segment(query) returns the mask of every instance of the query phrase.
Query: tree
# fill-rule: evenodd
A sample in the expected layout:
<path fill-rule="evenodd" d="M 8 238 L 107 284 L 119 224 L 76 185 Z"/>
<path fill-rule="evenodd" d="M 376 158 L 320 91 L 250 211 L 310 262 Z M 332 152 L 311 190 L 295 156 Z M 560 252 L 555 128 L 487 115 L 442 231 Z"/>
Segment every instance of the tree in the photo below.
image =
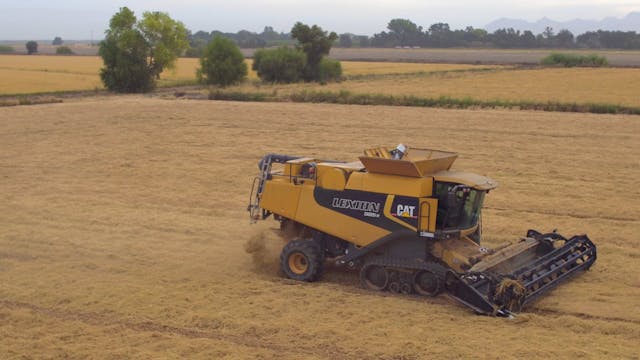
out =
<path fill-rule="evenodd" d="M 493 42 L 497 47 L 504 48 L 509 48 L 518 47 L 520 40 L 520 31 L 512 28 L 506 29 L 499 29 L 494 32 L 491 36 Z"/>
<path fill-rule="evenodd" d="M 34 41 L 28 41 L 26 44 L 26 48 L 29 55 L 33 54 L 38 52 L 38 43 Z"/>
<path fill-rule="evenodd" d="M 537 41 L 535 35 L 529 30 L 525 30 L 527 31 L 524 31 L 520 38 L 520 42 L 522 46 L 522 47 L 529 48 L 533 48 L 537 46 Z"/>
<path fill-rule="evenodd" d="M 52 45 L 57 46 L 62 45 L 63 43 L 63 41 L 61 37 L 57 36 L 57 38 L 56 36 L 52 42 Z"/>
<path fill-rule="evenodd" d="M 261 38 L 265 40 L 265 42 L 278 40 L 280 35 L 270 26 L 265 26 L 263 32 L 260 34 Z"/>
<path fill-rule="evenodd" d="M 308 81 L 316 81 L 320 79 L 320 64 L 324 56 L 328 55 L 333 44 L 338 37 L 334 31 L 329 34 L 317 25 L 310 27 L 298 21 L 293 27 L 291 33 L 292 38 L 298 41 L 298 48 L 306 54 L 306 63 L 304 75 L 304 79 Z"/>
<path fill-rule="evenodd" d="M 145 12 L 141 21 L 138 25 L 139 30 L 150 47 L 148 60 L 154 75 L 159 78 L 160 74 L 165 68 L 169 69 L 173 69 L 178 56 L 188 48 L 187 31 L 184 25 L 180 22 L 173 20 L 167 13 L 159 12 Z"/>
<path fill-rule="evenodd" d="M 546 46 L 551 47 L 555 45 L 554 42 L 555 34 L 552 27 L 547 26 L 543 32 L 542 35 L 542 43 Z"/>
<path fill-rule="evenodd" d="M 306 56 L 301 50 L 285 47 L 267 50 L 263 49 L 257 50 L 254 54 L 252 69 L 256 71 L 261 80 L 266 82 L 289 83 L 299 82 L 303 76 L 306 63 Z"/>
<path fill-rule="evenodd" d="M 347 33 L 343 33 L 345 34 L 340 34 L 339 39 L 339 46 L 341 47 L 348 48 L 352 47 L 353 43 L 352 39 L 352 35 Z"/>
<path fill-rule="evenodd" d="M 561 29 L 555 37 L 557 47 L 561 47 L 566 48 L 570 48 L 574 46 L 574 35 L 570 31 L 566 29 Z"/>
<path fill-rule="evenodd" d="M 110 19 L 110 26 L 106 33 L 105 39 L 100 43 L 99 54 L 103 59 L 104 65 L 100 72 L 101 79 L 109 90 L 121 92 L 146 92 L 152 90 L 155 86 L 155 81 L 163 70 L 173 68 L 178 55 L 188 47 L 187 32 L 183 24 L 172 19 L 166 13 L 154 12 L 145 12 L 140 22 L 129 8 L 124 7 Z"/>
<path fill-rule="evenodd" d="M 467 26 L 464 31 L 462 36 L 462 40 L 468 44 L 465 45 L 472 45 L 470 46 L 479 45 L 483 45 L 487 39 L 488 35 L 487 31 L 483 29 L 476 29 L 470 26 Z"/>
<path fill-rule="evenodd" d="M 418 27 L 416 24 L 407 19 L 393 19 L 387 24 L 387 29 L 390 30 L 390 34 L 396 38 L 400 46 L 413 46 L 417 45 L 422 34 L 422 27 Z"/>
<path fill-rule="evenodd" d="M 201 67 L 197 70 L 197 76 L 199 81 L 206 84 L 226 86 L 239 82 L 245 78 L 247 74 L 247 67 L 243 56 L 238 47 L 232 40 L 217 36 L 206 47 L 203 55 L 200 60 Z"/>
<path fill-rule="evenodd" d="M 430 41 L 434 46 L 438 47 L 442 47 L 451 46 L 450 39 L 452 32 L 448 23 L 436 23 L 431 25 L 428 31 Z"/>
<path fill-rule="evenodd" d="M 361 47 L 369 47 L 370 45 L 370 41 L 369 37 L 365 35 L 361 35 L 356 37 L 358 46 Z"/>
<path fill-rule="evenodd" d="M 576 37 L 577 42 L 580 46 L 584 46 L 590 48 L 599 48 L 603 47 L 600 37 L 600 32 L 589 31 Z"/>

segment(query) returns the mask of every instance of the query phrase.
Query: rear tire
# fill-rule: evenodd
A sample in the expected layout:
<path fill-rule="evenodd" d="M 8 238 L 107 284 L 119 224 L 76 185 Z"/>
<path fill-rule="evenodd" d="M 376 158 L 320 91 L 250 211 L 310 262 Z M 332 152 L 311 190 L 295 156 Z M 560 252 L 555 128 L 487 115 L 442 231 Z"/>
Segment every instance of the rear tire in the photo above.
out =
<path fill-rule="evenodd" d="M 293 240 L 286 244 L 281 253 L 280 258 L 281 269 L 287 277 L 295 280 L 311 282 L 316 281 L 320 276 L 322 272 L 323 259 L 321 247 L 316 242 L 310 239 Z"/>

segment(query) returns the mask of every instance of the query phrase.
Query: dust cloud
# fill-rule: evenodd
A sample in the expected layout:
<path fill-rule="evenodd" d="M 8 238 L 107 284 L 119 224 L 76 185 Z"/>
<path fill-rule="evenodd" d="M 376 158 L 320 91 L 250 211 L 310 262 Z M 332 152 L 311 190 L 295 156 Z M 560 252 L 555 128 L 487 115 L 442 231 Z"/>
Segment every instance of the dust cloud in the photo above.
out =
<path fill-rule="evenodd" d="M 283 246 L 286 242 L 284 237 L 276 233 L 277 229 L 256 229 L 254 233 L 248 239 L 244 245 L 244 249 L 246 253 L 251 255 L 253 266 L 253 270 L 258 273 L 272 276 L 276 276 L 280 274 L 279 256 Z"/>

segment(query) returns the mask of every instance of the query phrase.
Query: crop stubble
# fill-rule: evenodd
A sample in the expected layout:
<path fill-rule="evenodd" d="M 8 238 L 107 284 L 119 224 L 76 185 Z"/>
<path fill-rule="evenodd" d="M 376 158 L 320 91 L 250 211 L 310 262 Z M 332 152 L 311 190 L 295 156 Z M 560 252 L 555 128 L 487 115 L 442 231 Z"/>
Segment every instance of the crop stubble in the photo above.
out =
<path fill-rule="evenodd" d="M 533 357 L 637 357 L 637 339 L 640 335 L 639 222 L 639 189 L 640 127 L 635 117 L 529 112 L 450 110 L 412 108 L 162 100 L 139 96 L 125 96 L 37 106 L 0 109 L 0 178 L 0 320 L 0 346 L 13 356 L 91 357 L 312 358 Z M 563 234 L 586 232 L 598 244 L 599 258 L 592 270 L 551 293 L 513 321 L 477 316 L 441 296 L 428 300 L 370 292 L 358 288 L 356 273 L 330 268 L 321 282 L 311 284 L 291 282 L 277 275 L 277 255 L 283 243 L 271 230 L 275 221 L 249 226 L 245 208 L 252 177 L 257 173 L 257 160 L 268 151 L 351 160 L 366 146 L 401 142 L 461 152 L 456 168 L 492 176 L 501 186 L 489 195 L 484 220 L 488 246 L 516 239 L 530 227 L 546 231 L 557 226 Z"/>

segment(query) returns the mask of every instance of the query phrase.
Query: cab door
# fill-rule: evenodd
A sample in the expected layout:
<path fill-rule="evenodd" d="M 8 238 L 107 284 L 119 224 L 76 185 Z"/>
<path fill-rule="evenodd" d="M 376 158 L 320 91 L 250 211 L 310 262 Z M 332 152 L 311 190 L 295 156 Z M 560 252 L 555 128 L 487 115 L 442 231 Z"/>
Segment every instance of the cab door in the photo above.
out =
<path fill-rule="evenodd" d="M 431 238 L 435 237 L 436 225 L 436 220 L 438 205 L 438 200 L 433 198 L 420 198 L 419 201 L 418 226 L 417 230 L 418 236 Z"/>

